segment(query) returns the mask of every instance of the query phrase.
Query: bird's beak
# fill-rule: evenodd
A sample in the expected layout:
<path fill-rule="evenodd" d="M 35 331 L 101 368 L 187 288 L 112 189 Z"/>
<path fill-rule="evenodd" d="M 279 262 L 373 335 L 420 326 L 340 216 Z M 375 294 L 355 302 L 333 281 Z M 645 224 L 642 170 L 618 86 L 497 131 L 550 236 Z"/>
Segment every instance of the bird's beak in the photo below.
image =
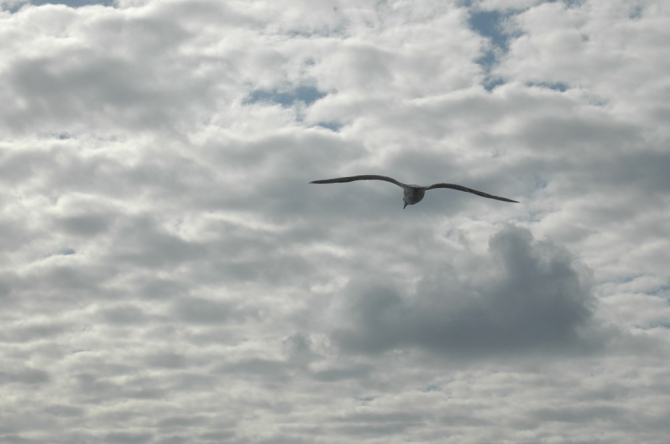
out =
<path fill-rule="evenodd" d="M 404 205 L 403 209 L 405 209 L 408 204 L 406 204 L 408 203 L 404 201 Z"/>

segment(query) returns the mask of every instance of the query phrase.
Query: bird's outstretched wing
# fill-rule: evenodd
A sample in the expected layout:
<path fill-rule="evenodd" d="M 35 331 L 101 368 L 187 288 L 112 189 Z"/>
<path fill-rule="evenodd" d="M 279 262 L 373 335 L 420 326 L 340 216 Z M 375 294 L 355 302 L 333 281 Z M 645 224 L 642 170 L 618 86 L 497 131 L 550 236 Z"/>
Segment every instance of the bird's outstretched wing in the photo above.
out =
<path fill-rule="evenodd" d="M 439 183 L 426 187 L 426 191 L 427 190 L 438 188 L 447 188 L 475 194 L 483 197 L 497 200 L 507 202 L 518 203 L 518 201 L 513 200 L 489 194 L 469 188 L 460 185 L 454 184 L 443 183 Z"/>
<path fill-rule="evenodd" d="M 403 188 L 405 188 L 406 185 L 390 177 L 378 175 L 360 175 L 354 176 L 345 177 L 323 180 L 316 180 L 309 183 L 316 184 L 324 184 L 339 183 L 343 183 L 361 180 L 377 180 L 386 181 L 397 185 Z"/>

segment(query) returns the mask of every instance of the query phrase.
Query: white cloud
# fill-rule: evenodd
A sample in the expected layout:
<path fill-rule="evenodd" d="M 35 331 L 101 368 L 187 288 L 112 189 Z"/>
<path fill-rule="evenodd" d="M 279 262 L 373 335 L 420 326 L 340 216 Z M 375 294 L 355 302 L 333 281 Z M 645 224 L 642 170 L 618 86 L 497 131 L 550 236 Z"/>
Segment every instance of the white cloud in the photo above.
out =
<path fill-rule="evenodd" d="M 467 2 L 121 1 L 109 6 L 24 5 L 3 1 L 0 16 L 0 263 L 0 394 L 0 442 L 176 442 L 536 442 L 550 436 L 558 442 L 666 442 L 670 375 L 668 371 L 669 206 L 667 109 L 670 12 L 662 1 L 497 1 Z M 400 189 L 383 181 L 317 186 L 308 181 L 358 173 L 386 174 L 411 183 L 453 182 L 521 201 L 512 205 L 450 190 L 431 190 L 420 204 L 403 210 Z M 499 11 L 507 44 L 488 67 L 480 60 L 495 43 L 471 27 L 470 18 L 477 11 Z"/>

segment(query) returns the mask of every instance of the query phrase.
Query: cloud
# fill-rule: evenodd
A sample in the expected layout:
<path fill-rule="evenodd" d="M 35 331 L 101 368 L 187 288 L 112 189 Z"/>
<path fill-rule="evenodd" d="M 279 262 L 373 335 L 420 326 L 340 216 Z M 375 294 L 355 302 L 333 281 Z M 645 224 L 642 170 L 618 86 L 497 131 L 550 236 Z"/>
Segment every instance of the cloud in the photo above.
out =
<path fill-rule="evenodd" d="M 119 0 L 112 3 L 0 1 L 0 303 L 0 442 L 247 442 L 538 442 L 550 435 L 571 442 L 663 442 L 667 441 L 670 260 L 667 53 L 668 8 L 659 0 L 603 0 L 548 2 L 537 0 L 428 1 L 311 1 Z M 382 182 L 316 186 L 307 182 L 346 174 L 386 174 L 409 183 L 453 182 L 521 201 L 513 205 L 450 190 L 432 190 L 420 204 L 403 210 L 400 188 Z M 481 66 L 487 50 L 496 62 Z"/>
<path fill-rule="evenodd" d="M 31 4 L 37 5 L 50 4 L 63 4 L 73 8 L 85 6 L 90 5 L 98 4 L 106 6 L 111 6 L 114 4 L 114 0 L 29 0 Z"/>
<path fill-rule="evenodd" d="M 16 372 L 6 373 L 8 372 L 0 372 L 0 384 L 17 383 L 32 385 L 41 384 L 49 381 L 49 374 L 43 370 L 26 368 Z"/>
<path fill-rule="evenodd" d="M 423 275 L 409 294 L 399 293 L 397 285 L 392 286 L 360 278 L 350 283 L 332 303 L 338 311 L 335 324 L 350 324 L 349 328 L 334 327 L 332 339 L 346 351 L 374 353 L 407 347 L 417 347 L 440 353 L 469 356 L 505 355 L 532 352 L 551 354 L 591 353 L 603 348 L 606 337 L 592 318 L 596 304 L 590 272 L 563 249 L 548 241 L 535 241 L 528 230 L 509 226 L 493 236 L 489 244 L 489 255 L 478 259 L 483 263 L 466 281 L 449 269 L 449 263 L 441 263 L 439 273 Z"/>

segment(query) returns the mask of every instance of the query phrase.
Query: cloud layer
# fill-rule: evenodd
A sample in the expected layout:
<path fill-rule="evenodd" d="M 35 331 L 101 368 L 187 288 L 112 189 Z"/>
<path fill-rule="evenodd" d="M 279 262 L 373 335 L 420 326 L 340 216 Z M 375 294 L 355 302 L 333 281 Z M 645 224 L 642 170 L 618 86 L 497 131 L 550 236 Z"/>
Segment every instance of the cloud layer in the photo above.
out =
<path fill-rule="evenodd" d="M 666 442 L 670 387 L 669 357 L 670 218 L 668 38 L 670 11 L 663 1 L 645 0 L 419 2 L 195 1 L 38 2 L 0 0 L 0 303 L 0 441 L 45 443 L 318 442 Z M 366 173 L 389 175 L 408 183 L 452 182 L 521 201 L 512 205 L 450 190 L 431 190 L 420 204 L 403 210 L 401 189 L 382 181 L 309 186 L 311 180 Z"/>
<path fill-rule="evenodd" d="M 593 350 L 604 345 L 593 321 L 593 311 L 596 304 L 588 271 L 576 264 L 567 252 L 548 242 L 534 242 L 528 230 L 509 227 L 497 233 L 490 241 L 490 255 L 469 261 L 481 262 L 465 282 L 447 260 L 436 267 L 436 273 L 423 274 L 410 295 L 398 295 L 398 285 L 375 281 L 366 276 L 348 283 L 341 300 L 334 303 L 343 306 L 333 334 L 335 340 L 343 349 L 365 353 L 381 352 L 412 345 L 440 353 L 475 356 L 504 355 L 535 351 L 552 354 Z M 354 326 L 342 328 L 348 321 Z"/>

